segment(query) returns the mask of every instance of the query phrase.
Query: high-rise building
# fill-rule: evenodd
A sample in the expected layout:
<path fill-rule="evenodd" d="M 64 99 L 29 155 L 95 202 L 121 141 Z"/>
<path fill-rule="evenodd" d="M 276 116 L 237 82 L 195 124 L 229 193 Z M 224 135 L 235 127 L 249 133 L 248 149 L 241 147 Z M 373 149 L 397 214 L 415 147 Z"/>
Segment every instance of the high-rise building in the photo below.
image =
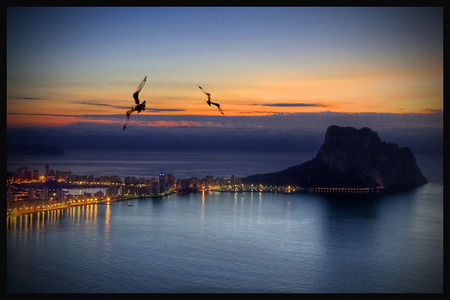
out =
<path fill-rule="evenodd" d="M 114 196 L 119 194 L 119 187 L 117 186 L 112 186 L 108 188 L 107 188 L 106 192 L 106 196 Z"/>
<path fill-rule="evenodd" d="M 235 184 L 235 175 L 232 175 L 230 179 L 230 184 L 233 185 Z"/>
<path fill-rule="evenodd" d="M 28 177 L 28 172 L 27 167 L 20 167 L 22 168 L 18 168 L 16 174 L 17 178 L 22 179 L 24 179 Z"/>
<path fill-rule="evenodd" d="M 57 194 L 57 201 L 60 202 L 64 202 L 65 198 L 65 195 L 66 193 L 63 189 L 59 188 Z"/>
<path fill-rule="evenodd" d="M 40 176 L 39 175 L 39 171 L 38 170 L 34 170 L 32 174 L 32 179 L 38 180 Z"/>
<path fill-rule="evenodd" d="M 162 193 L 166 191 L 167 189 L 167 178 L 166 173 L 162 172 L 160 172 L 159 177 L 159 192 Z"/>
<path fill-rule="evenodd" d="M 122 196 L 124 196 L 126 193 L 127 192 L 126 189 L 125 185 L 120 185 L 119 191 L 119 195 Z"/>
<path fill-rule="evenodd" d="M 189 179 L 182 179 L 177 181 L 177 188 L 180 189 L 188 189 L 189 187 Z"/>
<path fill-rule="evenodd" d="M 167 174 L 167 189 L 171 189 L 175 188 L 176 184 L 176 177 L 172 174 Z"/>
<path fill-rule="evenodd" d="M 13 201 L 13 195 L 12 190 L 10 186 L 8 186 L 7 189 L 7 202 L 8 204 Z"/>
<path fill-rule="evenodd" d="M 35 199 L 35 192 L 34 188 L 29 188 L 28 191 L 28 200 L 31 201 Z"/>
<path fill-rule="evenodd" d="M 155 195 L 159 193 L 159 182 L 152 182 L 151 186 L 152 194 L 156 194 Z"/>
<path fill-rule="evenodd" d="M 43 187 L 41 195 L 42 200 L 47 201 L 48 201 L 49 197 L 49 192 L 48 187 Z"/>

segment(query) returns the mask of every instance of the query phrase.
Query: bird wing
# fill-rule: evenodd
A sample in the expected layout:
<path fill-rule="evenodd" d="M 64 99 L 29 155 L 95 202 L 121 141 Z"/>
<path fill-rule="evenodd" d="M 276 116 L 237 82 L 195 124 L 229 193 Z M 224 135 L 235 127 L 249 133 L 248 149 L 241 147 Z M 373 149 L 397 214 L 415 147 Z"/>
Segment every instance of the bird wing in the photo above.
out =
<path fill-rule="evenodd" d="M 138 95 L 139 93 L 142 89 L 146 81 L 147 76 L 145 76 L 145 77 L 138 86 L 136 91 L 133 93 L 133 97 L 135 101 L 136 104 L 140 104 L 139 103 Z"/>
<path fill-rule="evenodd" d="M 208 99 L 209 102 L 210 99 L 210 93 L 205 92 L 202 88 L 201 86 L 197 86 L 207 95 Z"/>
<path fill-rule="evenodd" d="M 213 102 L 210 103 L 214 105 L 216 106 L 217 106 L 217 107 L 222 114 L 224 115 L 224 113 L 220 106 L 220 104 Z"/>

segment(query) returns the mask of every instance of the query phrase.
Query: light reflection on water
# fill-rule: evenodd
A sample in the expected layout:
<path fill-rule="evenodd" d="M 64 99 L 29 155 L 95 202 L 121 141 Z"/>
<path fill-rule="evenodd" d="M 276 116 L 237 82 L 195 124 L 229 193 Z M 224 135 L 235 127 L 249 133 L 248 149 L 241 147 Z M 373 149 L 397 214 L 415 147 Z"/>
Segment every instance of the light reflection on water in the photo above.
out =
<path fill-rule="evenodd" d="M 56 226 L 64 219 L 75 224 L 79 224 L 82 220 L 86 224 L 94 224 L 97 222 L 98 208 L 98 204 L 86 204 L 65 208 L 55 209 L 20 215 L 14 216 L 8 216 L 6 219 L 6 226 L 7 230 L 19 231 L 25 233 L 33 234 L 33 232 L 39 232 L 49 226 Z"/>
<path fill-rule="evenodd" d="M 118 293 L 175 292 L 315 292 L 443 292 L 443 207 L 442 185 L 429 184 L 411 192 L 373 197 L 340 197 L 309 194 L 225 193 L 207 192 L 185 195 L 173 195 L 163 199 L 139 199 L 107 204 L 92 204 L 7 218 L 7 248 L 8 252 L 7 287 L 10 292 Z"/>
<path fill-rule="evenodd" d="M 309 194 L 221 193 L 205 192 L 187 195 L 175 195 L 162 199 L 143 199 L 105 204 L 90 204 L 7 218 L 7 292 L 92 293 L 203 292 L 295 292 L 299 293 L 370 292 L 443 292 L 443 190 L 442 161 L 418 160 L 421 168 L 430 183 L 411 192 L 370 197 L 328 196 Z M 314 154 L 292 161 L 293 156 L 283 155 L 276 159 L 263 154 L 251 156 L 230 155 L 220 164 L 202 164 L 198 155 L 182 155 L 170 153 L 151 154 L 141 153 L 133 157 L 132 167 L 120 155 L 101 158 L 97 164 L 96 157 L 70 153 L 54 163 L 50 163 L 50 167 L 82 174 L 98 171 L 103 175 L 143 176 L 150 177 L 162 170 L 182 176 L 204 176 L 210 173 L 215 176 L 247 175 L 251 172 L 276 171 L 311 158 Z M 45 166 L 45 158 L 8 158 L 8 165 L 13 171 L 18 167 L 40 168 Z M 192 174 L 193 166 L 202 167 Z"/>

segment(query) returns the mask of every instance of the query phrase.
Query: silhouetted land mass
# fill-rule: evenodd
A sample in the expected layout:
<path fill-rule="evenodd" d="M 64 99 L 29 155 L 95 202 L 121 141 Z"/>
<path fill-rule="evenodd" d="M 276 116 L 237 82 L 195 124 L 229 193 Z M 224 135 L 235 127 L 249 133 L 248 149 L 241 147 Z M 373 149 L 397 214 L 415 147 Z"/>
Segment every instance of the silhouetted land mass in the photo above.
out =
<path fill-rule="evenodd" d="M 7 154 L 10 155 L 63 155 L 65 154 L 65 150 L 61 148 L 52 146 L 49 146 L 41 144 L 35 144 L 30 146 L 23 144 L 8 144 L 7 147 Z"/>
<path fill-rule="evenodd" d="M 377 133 L 366 127 L 359 129 L 332 125 L 327 130 L 324 142 L 320 148 L 315 158 L 302 164 L 288 168 L 279 172 L 253 175 L 242 179 L 244 184 L 285 185 L 309 187 L 369 187 L 373 188 L 382 187 L 388 189 L 407 188 L 426 184 L 427 180 L 423 175 L 410 148 L 406 147 L 400 147 L 396 144 L 381 141 Z"/>

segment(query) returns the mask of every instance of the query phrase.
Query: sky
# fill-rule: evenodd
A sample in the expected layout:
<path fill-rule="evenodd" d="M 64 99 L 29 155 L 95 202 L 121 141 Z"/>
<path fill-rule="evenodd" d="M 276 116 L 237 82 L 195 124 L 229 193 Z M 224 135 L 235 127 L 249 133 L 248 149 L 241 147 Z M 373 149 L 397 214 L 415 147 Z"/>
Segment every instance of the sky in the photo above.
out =
<path fill-rule="evenodd" d="M 371 128 L 390 141 L 430 151 L 443 145 L 443 7 L 6 7 L 7 84 L 6 104 L 7 141 L 28 143 L 43 142 L 65 148 L 102 147 L 106 149 L 133 147 L 144 149 L 200 149 L 298 149 L 319 147 L 328 126 L 335 125 Z M 127 129 L 122 131 L 126 111 L 134 104 L 132 95 L 145 75 L 147 80 L 139 98 L 146 101 L 146 111 L 132 114 Z M 225 115 L 221 115 L 217 108 L 208 106 L 199 85 L 211 95 L 213 101 L 220 103 Z"/>

